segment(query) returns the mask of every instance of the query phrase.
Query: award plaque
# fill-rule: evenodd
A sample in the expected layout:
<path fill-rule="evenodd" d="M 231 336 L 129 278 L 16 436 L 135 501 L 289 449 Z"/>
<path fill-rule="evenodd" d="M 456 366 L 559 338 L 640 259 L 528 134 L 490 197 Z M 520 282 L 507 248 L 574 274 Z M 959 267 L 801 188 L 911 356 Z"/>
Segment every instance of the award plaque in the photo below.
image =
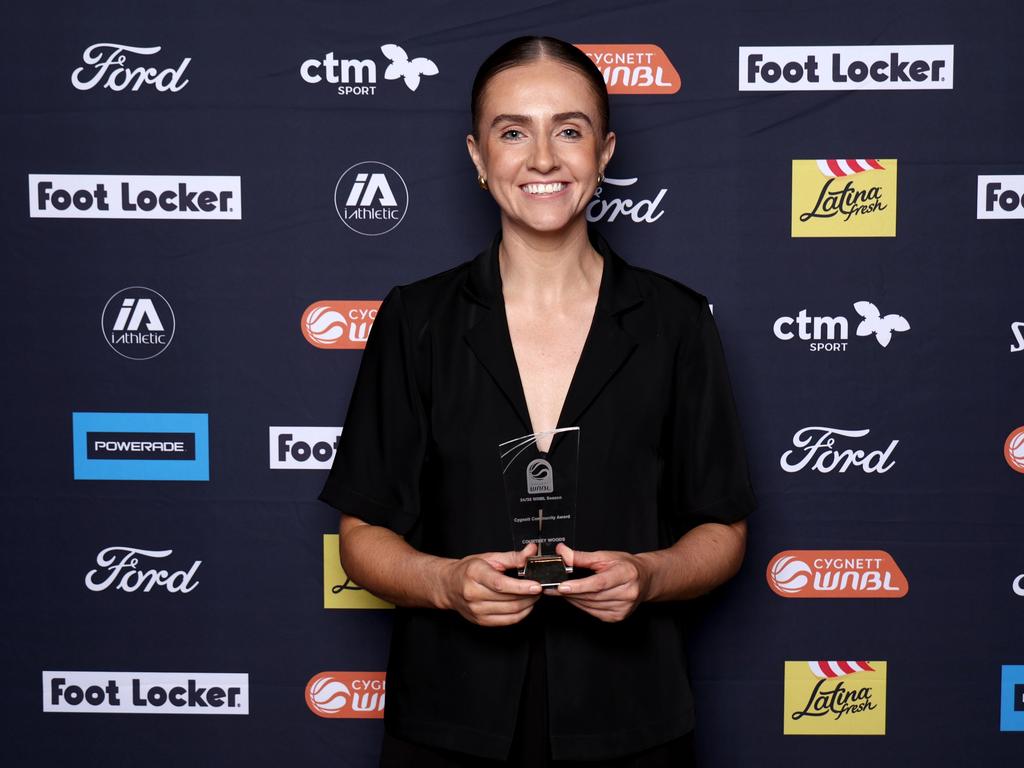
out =
<path fill-rule="evenodd" d="M 519 550 L 531 542 L 537 543 L 537 554 L 528 558 L 525 568 L 519 571 L 519 577 L 538 581 L 544 586 L 554 586 L 572 576 L 572 570 L 555 551 L 559 541 L 573 548 L 579 456 L 580 431 L 578 427 L 569 427 L 524 436 L 500 443 L 498 447 L 513 541 L 513 550 Z M 543 452 L 539 446 L 547 446 Z"/>

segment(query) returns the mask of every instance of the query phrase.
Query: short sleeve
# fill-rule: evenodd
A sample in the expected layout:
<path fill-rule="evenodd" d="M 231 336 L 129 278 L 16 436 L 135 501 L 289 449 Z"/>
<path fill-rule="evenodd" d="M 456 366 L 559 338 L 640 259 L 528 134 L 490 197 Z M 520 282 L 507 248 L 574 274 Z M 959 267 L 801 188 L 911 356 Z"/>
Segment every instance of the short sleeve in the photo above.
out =
<path fill-rule="evenodd" d="M 403 535 L 412 528 L 419 516 L 419 481 L 426 441 L 426 419 L 423 401 L 418 389 L 414 361 L 413 339 L 403 309 L 400 288 L 394 288 L 384 299 L 375 319 L 365 348 L 333 465 L 319 498 L 339 510 L 371 524 L 383 526 Z"/>
<path fill-rule="evenodd" d="M 676 406 L 672 426 L 672 466 L 666 467 L 673 491 L 671 501 L 674 526 L 680 534 L 699 524 L 711 522 L 731 524 L 747 517 L 757 506 L 749 478 L 746 456 L 721 341 L 707 302 L 703 301 L 696 329 L 689 340 L 679 348 L 676 361 Z"/>

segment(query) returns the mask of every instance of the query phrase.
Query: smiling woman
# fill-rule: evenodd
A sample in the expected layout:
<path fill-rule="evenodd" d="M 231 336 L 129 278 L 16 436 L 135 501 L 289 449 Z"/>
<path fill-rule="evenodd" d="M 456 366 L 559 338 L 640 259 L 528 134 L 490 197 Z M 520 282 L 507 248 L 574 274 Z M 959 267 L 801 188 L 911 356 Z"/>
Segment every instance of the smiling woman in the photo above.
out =
<path fill-rule="evenodd" d="M 693 704 L 688 685 L 679 602 L 707 592 L 736 573 L 744 553 L 746 517 L 755 506 L 721 346 L 706 298 L 670 279 L 626 264 L 587 224 L 585 213 L 615 148 L 604 81 L 591 60 L 577 48 L 553 38 L 529 37 L 509 41 L 483 62 L 472 89 L 472 130 L 465 140 L 481 186 L 496 200 L 502 228 L 487 251 L 452 270 L 390 291 L 376 315 L 334 463 L 321 498 L 341 510 L 340 551 L 343 568 L 362 587 L 397 606 L 389 665 L 382 766 L 539 765 L 692 766 Z M 515 575 L 538 546 L 503 552 L 510 528 L 497 445 L 526 433 L 537 436 L 535 449 L 555 460 L 550 431 L 578 430 L 580 448 L 574 548 L 559 543 L 556 552 L 578 577 L 551 588 Z"/>

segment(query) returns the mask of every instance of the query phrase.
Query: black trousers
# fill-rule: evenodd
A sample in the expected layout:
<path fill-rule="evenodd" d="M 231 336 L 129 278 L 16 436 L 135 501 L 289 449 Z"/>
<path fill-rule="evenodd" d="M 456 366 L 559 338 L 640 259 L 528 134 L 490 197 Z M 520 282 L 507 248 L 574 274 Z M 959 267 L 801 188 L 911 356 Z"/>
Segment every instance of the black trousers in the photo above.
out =
<path fill-rule="evenodd" d="M 383 742 L 380 764 L 381 768 L 492 768 L 500 766 L 567 768 L 586 766 L 596 768 L 692 768 L 696 765 L 692 732 L 680 738 L 641 752 L 607 760 L 587 761 L 573 761 L 553 760 L 550 753 L 548 721 L 546 659 L 543 635 L 540 631 L 533 633 L 528 664 L 513 740 L 508 761 L 491 760 L 463 753 L 416 744 L 385 734 Z"/>

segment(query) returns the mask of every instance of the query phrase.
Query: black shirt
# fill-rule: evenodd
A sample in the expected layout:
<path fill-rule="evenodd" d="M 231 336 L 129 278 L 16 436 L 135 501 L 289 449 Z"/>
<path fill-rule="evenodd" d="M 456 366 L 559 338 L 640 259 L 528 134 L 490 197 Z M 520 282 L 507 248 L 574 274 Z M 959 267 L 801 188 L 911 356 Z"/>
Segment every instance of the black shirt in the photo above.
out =
<path fill-rule="evenodd" d="M 377 314 L 357 378 L 335 462 L 320 498 L 349 515 L 394 530 L 420 551 L 451 558 L 513 548 L 497 444 L 532 431 L 506 320 L 498 261 L 498 238 L 472 262 L 389 292 Z M 580 426 L 580 459 L 574 548 L 641 552 L 668 547 L 692 527 L 707 522 L 731 523 L 746 517 L 755 506 L 721 344 L 705 297 L 666 277 L 628 265 L 594 232 L 591 241 L 604 260 L 596 311 L 557 426 Z M 512 738 L 527 661 L 530 629 L 539 623 L 545 639 L 552 756 L 556 759 L 599 759 L 635 752 L 683 735 L 693 728 L 692 698 L 687 680 L 680 606 L 673 603 L 643 604 L 625 621 L 605 624 L 556 597 L 543 597 L 528 622 L 503 629 L 476 626 L 452 611 L 397 608 L 388 667 L 387 730 L 409 741 L 500 759 L 506 756 Z"/>

